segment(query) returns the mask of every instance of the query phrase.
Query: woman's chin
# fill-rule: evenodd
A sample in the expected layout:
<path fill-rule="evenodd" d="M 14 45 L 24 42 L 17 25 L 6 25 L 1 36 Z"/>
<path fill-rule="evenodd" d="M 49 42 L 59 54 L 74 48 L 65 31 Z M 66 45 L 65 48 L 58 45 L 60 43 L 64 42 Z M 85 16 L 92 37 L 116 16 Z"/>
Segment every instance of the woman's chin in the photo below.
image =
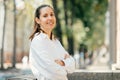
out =
<path fill-rule="evenodd" d="M 54 28 L 54 25 L 49 25 L 48 27 L 50 28 Z"/>

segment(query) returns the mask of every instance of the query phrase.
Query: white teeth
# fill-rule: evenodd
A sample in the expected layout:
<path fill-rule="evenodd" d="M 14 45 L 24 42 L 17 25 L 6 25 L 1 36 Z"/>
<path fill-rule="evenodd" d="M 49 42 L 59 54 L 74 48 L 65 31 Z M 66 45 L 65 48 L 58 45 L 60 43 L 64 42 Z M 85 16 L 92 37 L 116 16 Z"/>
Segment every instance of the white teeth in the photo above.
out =
<path fill-rule="evenodd" d="M 48 22 L 48 24 L 54 24 L 52 22 Z"/>

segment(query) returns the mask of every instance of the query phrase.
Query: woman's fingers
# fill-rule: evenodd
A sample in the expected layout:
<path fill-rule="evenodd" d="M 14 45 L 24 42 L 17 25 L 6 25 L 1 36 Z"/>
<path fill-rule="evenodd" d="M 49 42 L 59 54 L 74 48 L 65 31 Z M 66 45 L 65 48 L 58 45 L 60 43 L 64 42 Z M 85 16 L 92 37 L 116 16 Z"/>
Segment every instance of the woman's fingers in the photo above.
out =
<path fill-rule="evenodd" d="M 65 64 L 62 60 L 58 59 L 54 61 L 56 62 L 56 63 L 62 66 L 65 66 Z"/>
<path fill-rule="evenodd" d="M 65 54 L 64 59 L 70 58 L 70 55 L 69 54 Z"/>
<path fill-rule="evenodd" d="M 56 59 L 55 62 L 60 65 L 62 66 L 66 66 L 65 65 L 64 61 L 60 60 L 61 59 Z M 70 58 L 70 55 L 69 54 L 65 54 L 64 59 Z"/>

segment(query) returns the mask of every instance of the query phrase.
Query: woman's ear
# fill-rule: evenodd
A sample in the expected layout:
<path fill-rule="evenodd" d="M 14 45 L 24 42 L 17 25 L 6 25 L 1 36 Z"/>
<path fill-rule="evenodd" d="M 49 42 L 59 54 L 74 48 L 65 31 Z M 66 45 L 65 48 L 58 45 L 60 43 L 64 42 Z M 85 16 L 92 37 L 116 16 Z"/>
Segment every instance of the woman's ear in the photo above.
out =
<path fill-rule="evenodd" d="M 40 23 L 40 21 L 36 16 L 35 20 L 39 25 Z"/>

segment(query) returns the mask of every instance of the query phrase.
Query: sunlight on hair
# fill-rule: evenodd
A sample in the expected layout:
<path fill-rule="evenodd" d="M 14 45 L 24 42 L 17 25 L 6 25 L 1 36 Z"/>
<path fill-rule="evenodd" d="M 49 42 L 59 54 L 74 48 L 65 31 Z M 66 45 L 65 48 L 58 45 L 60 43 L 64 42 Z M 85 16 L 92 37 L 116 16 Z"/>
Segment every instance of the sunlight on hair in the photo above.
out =
<path fill-rule="evenodd" d="M 34 0 L 34 5 L 33 2 L 30 4 L 33 4 L 35 8 L 36 8 L 41 5 L 46 4 L 52 6 L 52 4 L 51 0 Z"/>

